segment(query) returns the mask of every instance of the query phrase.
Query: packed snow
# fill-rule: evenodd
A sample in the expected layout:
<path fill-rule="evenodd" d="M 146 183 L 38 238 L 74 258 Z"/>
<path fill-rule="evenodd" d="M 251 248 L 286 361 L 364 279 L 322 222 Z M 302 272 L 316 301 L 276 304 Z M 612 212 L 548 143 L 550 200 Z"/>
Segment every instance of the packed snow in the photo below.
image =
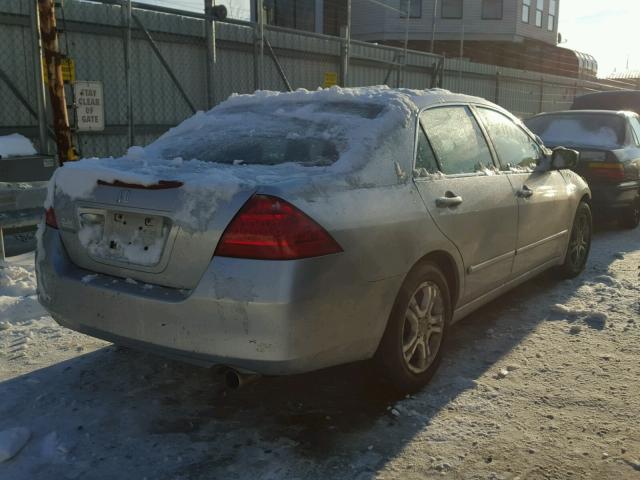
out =
<path fill-rule="evenodd" d="M 7 158 L 11 157 L 35 155 L 37 153 L 33 145 L 29 139 L 17 133 L 4 136 L 0 136 L 0 158 Z"/>

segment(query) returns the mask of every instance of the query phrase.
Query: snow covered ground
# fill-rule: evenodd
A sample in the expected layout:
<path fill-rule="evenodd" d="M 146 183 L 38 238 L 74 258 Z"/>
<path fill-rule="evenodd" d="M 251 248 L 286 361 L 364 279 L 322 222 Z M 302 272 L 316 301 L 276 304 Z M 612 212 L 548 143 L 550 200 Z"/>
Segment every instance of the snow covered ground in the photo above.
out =
<path fill-rule="evenodd" d="M 587 271 L 576 280 L 558 281 L 547 273 L 481 310 L 456 326 L 448 339 L 447 357 L 430 386 L 412 397 L 397 398 L 372 376 L 366 363 L 292 377 L 263 379 L 238 391 L 224 391 L 221 378 L 209 371 L 114 346 L 59 327 L 37 304 L 31 254 L 15 257 L 0 268 L 0 453 L 25 445 L 13 458 L 0 463 L 0 478 L 13 480 L 65 478 L 100 479 L 124 478 L 147 479 L 270 479 L 473 478 L 534 479 L 551 478 L 640 479 L 640 231 L 601 230 L 597 233 Z"/>

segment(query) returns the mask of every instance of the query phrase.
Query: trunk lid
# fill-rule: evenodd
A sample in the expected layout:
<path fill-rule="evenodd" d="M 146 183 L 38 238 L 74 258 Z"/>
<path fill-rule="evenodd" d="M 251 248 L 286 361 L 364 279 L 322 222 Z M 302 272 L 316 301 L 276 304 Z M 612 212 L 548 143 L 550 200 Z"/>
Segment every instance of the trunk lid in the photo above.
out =
<path fill-rule="evenodd" d="M 85 269 L 139 282 L 178 288 L 191 289 L 196 286 L 211 261 L 215 248 L 225 228 L 240 207 L 255 192 L 253 187 L 238 189 L 237 185 L 217 185 L 215 195 L 207 202 L 205 197 L 187 189 L 180 182 L 159 188 L 157 183 L 142 187 L 131 183 L 99 181 L 90 194 L 75 200 L 64 194 L 55 196 L 55 208 L 62 241 L 73 263 Z"/>

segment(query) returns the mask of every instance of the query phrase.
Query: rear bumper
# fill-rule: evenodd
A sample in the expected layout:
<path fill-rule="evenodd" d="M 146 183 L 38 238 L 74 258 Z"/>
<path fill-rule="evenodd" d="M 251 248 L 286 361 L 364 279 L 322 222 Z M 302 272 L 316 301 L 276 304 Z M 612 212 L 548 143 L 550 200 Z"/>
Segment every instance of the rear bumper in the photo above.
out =
<path fill-rule="evenodd" d="M 629 181 L 614 185 L 591 185 L 592 197 L 592 204 L 595 210 L 604 212 L 628 208 L 635 202 L 640 194 L 640 182 L 636 181 Z"/>
<path fill-rule="evenodd" d="M 223 364 L 264 374 L 292 374 L 370 358 L 375 353 L 402 278 L 396 277 L 374 282 L 367 282 L 355 277 L 354 270 L 339 255 L 289 262 L 270 262 L 223 258 L 214 258 L 195 290 L 187 291 L 129 282 L 109 275 L 87 276 L 93 273 L 79 268 L 71 262 L 56 230 L 46 228 L 37 260 L 38 294 L 41 303 L 61 325 L 96 337 L 206 366 Z"/>

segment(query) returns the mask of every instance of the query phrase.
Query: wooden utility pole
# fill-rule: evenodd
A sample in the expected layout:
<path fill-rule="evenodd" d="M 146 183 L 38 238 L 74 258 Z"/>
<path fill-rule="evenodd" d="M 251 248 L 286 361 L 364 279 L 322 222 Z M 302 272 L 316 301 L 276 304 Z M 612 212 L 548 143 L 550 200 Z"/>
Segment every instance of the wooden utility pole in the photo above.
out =
<path fill-rule="evenodd" d="M 56 140 L 59 163 L 77 159 L 77 155 L 73 144 L 66 103 L 62 67 L 62 56 L 59 49 L 58 33 L 55 12 L 54 0 L 38 0 L 40 29 L 46 68 L 45 74 L 47 79 Z"/>

